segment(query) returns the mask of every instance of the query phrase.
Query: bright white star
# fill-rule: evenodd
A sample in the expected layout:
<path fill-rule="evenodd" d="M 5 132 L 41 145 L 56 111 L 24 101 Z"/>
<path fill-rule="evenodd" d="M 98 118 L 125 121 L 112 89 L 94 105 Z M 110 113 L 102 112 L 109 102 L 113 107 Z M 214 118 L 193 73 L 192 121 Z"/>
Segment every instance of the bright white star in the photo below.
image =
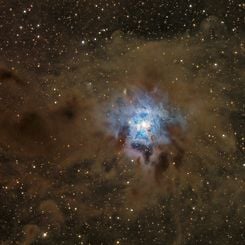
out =
<path fill-rule="evenodd" d="M 150 122 L 148 121 L 142 121 L 141 123 L 137 124 L 137 130 L 149 130 L 151 126 Z"/>

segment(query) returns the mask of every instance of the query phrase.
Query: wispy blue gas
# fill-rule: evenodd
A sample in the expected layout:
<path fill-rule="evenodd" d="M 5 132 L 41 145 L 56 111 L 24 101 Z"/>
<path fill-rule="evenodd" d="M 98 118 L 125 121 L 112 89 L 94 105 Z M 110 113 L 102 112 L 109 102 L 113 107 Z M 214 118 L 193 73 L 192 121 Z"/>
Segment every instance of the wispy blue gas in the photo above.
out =
<path fill-rule="evenodd" d="M 185 129 L 185 121 L 183 117 L 177 109 L 170 106 L 166 96 L 160 96 L 160 94 L 156 92 L 150 92 L 138 89 L 134 89 L 134 91 L 125 92 L 123 95 L 117 98 L 112 102 L 111 107 L 107 112 L 107 119 L 109 127 L 109 133 L 113 135 L 117 139 L 122 141 L 125 149 L 131 156 L 133 151 L 134 152 L 142 155 L 145 161 L 148 162 L 154 151 L 154 148 L 160 145 L 166 145 L 171 144 L 171 136 L 169 131 L 169 127 L 174 125 Z"/>

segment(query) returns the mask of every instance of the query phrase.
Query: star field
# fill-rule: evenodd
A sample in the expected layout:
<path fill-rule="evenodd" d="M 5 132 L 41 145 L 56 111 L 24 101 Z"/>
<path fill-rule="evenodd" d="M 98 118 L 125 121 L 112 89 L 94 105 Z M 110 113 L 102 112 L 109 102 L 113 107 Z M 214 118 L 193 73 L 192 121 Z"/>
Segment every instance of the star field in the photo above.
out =
<path fill-rule="evenodd" d="M 173 244 L 177 245 L 206 244 L 243 245 L 245 240 L 244 184 L 244 75 L 244 14 L 245 4 L 240 0 L 155 1 L 79 0 L 60 1 L 47 0 L 1 1 L 0 3 L 0 203 L 0 244 L 105 244 L 148 245 Z M 144 96 L 139 95 L 139 91 L 144 91 Z"/>

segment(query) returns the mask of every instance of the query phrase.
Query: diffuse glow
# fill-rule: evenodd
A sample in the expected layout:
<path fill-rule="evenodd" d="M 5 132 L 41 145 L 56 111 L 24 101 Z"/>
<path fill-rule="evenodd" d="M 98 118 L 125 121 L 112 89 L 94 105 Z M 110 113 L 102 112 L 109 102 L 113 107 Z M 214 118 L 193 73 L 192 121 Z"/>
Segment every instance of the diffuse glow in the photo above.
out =
<path fill-rule="evenodd" d="M 113 135 L 117 139 L 123 139 L 125 151 L 131 157 L 133 151 L 143 156 L 144 159 L 148 161 L 154 150 L 158 145 L 166 145 L 171 143 L 171 137 L 168 128 L 171 126 L 176 125 L 184 129 L 185 125 L 185 121 L 183 117 L 175 108 L 171 107 L 165 97 L 157 92 L 151 93 L 143 90 L 135 89 L 129 93 L 124 93 L 122 96 L 117 98 L 113 104 L 114 105 L 112 109 L 108 110 L 107 114 L 108 126 L 109 124 L 108 132 Z"/>

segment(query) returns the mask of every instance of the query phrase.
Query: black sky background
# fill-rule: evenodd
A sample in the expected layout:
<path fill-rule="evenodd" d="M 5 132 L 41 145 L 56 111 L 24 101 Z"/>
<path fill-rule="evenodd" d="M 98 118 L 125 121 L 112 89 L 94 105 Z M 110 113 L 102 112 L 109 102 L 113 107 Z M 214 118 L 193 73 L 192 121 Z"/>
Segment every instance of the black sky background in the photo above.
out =
<path fill-rule="evenodd" d="M 160 1 L 114 0 L 89 1 L 59 0 L 22 0 L 0 0 L 0 195 L 0 244 L 128 244 L 154 244 L 188 245 L 201 244 L 244 244 L 245 239 L 244 228 L 244 85 L 244 20 L 245 4 L 237 0 Z M 102 112 L 117 94 L 132 85 L 150 87 L 159 86 L 160 91 L 167 91 L 175 104 L 186 111 L 191 119 L 188 135 L 191 140 L 185 142 L 185 157 L 180 169 L 169 168 L 161 174 L 162 180 L 160 186 L 126 158 L 117 153 L 116 144 L 100 127 L 103 123 L 103 116 L 98 111 Z"/>

